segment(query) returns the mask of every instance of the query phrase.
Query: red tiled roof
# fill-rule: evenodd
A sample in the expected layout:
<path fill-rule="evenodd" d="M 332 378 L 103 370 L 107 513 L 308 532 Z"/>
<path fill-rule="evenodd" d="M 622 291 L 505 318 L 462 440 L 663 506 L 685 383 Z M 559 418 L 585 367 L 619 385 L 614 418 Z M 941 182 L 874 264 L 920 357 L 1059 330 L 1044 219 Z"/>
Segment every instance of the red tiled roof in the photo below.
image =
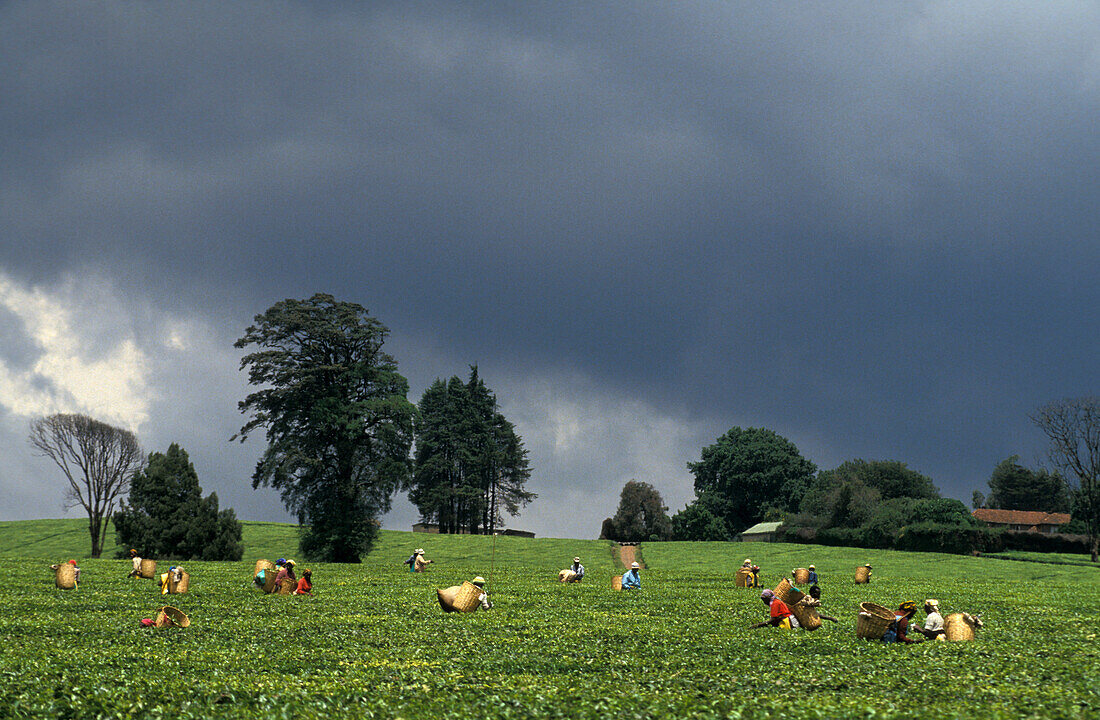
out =
<path fill-rule="evenodd" d="M 1056 513 L 1048 513 L 1040 511 L 1025 511 L 981 508 L 973 511 L 974 517 L 987 523 L 1035 526 L 1040 525 L 1061 525 L 1069 522 L 1071 518 L 1070 514 Z"/>

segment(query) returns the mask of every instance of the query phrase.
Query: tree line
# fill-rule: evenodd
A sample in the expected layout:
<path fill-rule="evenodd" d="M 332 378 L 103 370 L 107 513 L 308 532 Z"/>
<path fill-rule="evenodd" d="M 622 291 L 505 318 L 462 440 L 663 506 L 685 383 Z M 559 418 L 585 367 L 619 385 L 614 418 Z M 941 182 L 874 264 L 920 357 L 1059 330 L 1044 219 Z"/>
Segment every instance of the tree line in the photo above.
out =
<path fill-rule="evenodd" d="M 1077 398 L 1044 405 L 1030 418 L 1049 439 L 1048 458 L 1054 469 L 1024 467 L 1014 455 L 997 464 L 988 481 L 990 495 L 974 491 L 973 507 L 1072 513 L 1072 519 L 1062 531 L 1085 535 L 1085 542 L 990 530 L 977 520 L 961 501 L 942 497 L 933 480 L 897 461 L 848 460 L 832 470 L 818 470 L 789 440 L 766 428 L 734 428 L 701 450 L 701 459 L 687 464 L 694 477 L 695 500 L 670 518 L 659 492 L 650 484 L 633 480 L 625 484 L 615 516 L 603 520 L 600 537 L 621 541 L 666 540 L 731 540 L 752 525 L 767 520 L 782 521 L 781 540 L 867 547 L 964 552 L 1005 548 L 1087 551 L 1096 562 L 1100 527 L 1100 398 Z"/>
<path fill-rule="evenodd" d="M 278 490 L 286 508 L 297 516 L 301 530 L 299 549 L 311 561 L 356 562 L 370 550 L 395 492 L 405 490 L 425 521 L 438 523 L 442 532 L 492 533 L 503 524 L 503 514 L 515 515 L 537 496 L 525 488 L 531 472 L 523 440 L 500 411 L 496 398 L 472 366 L 469 380 L 434 381 L 416 407 L 407 399 L 408 381 L 399 373 L 396 360 L 383 349 L 388 329 L 358 304 L 337 301 L 331 295 L 317 294 L 306 300 L 283 300 L 257 316 L 234 346 L 252 349 L 240 361 L 254 390 L 237 404 L 247 421 L 231 439 L 242 441 L 261 431 L 267 442 L 252 475 L 252 487 L 269 486 Z M 81 415 L 56 415 L 32 421 L 30 442 L 43 455 L 53 460 L 68 478 L 70 506 L 81 505 L 88 514 L 93 558 L 102 554 L 109 520 L 113 519 L 121 552 L 130 547 L 151 556 L 210 559 L 240 559 L 241 529 L 232 510 L 219 510 L 216 494 L 202 499 L 198 479 L 185 451 L 175 443 L 163 454 L 144 456 L 133 433 Z"/>

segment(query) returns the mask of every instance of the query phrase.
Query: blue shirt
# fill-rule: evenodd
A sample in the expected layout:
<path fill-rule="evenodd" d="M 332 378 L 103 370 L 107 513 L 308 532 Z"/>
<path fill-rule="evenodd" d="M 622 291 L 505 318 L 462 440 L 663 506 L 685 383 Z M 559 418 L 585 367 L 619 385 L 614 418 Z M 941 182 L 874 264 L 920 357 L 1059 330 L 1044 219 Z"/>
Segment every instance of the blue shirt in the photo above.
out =
<path fill-rule="evenodd" d="M 623 575 L 622 580 L 622 585 L 623 589 L 640 589 L 640 576 L 637 569 L 632 569 Z"/>
<path fill-rule="evenodd" d="M 818 584 L 818 579 L 816 571 L 809 571 L 808 582 L 809 585 L 813 585 Z"/>

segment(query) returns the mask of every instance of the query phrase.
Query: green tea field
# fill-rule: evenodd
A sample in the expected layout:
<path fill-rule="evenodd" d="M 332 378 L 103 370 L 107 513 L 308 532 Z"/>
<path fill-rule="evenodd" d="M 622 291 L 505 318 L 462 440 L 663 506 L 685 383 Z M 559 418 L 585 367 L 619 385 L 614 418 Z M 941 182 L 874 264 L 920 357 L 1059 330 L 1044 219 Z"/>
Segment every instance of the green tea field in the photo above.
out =
<path fill-rule="evenodd" d="M 967 557 L 759 543 L 653 543 L 638 548 L 646 568 L 641 591 L 617 593 L 609 588 L 616 567 L 614 547 L 603 541 L 497 539 L 482 537 L 441 537 L 392 532 L 361 566 L 313 565 L 316 597 L 265 596 L 249 584 L 255 559 L 293 553 L 293 544 L 276 553 L 271 535 L 239 563 L 186 563 L 193 585 L 188 595 L 162 597 L 149 580 L 126 579 L 127 560 L 82 560 L 82 583 L 74 592 L 55 589 L 47 565 L 67 557 L 42 558 L 5 547 L 0 557 L 0 718 L 543 718 L 1100 718 L 1100 572 L 1094 567 Z M 986 625 L 973 643 L 884 644 L 855 639 L 854 624 L 860 600 L 889 605 L 936 596 L 945 610 L 980 613 Z M 824 588 L 823 611 L 840 619 L 815 632 L 748 628 L 766 615 L 757 591 L 733 588 L 732 573 L 746 555 L 762 566 L 766 583 L 773 587 L 792 567 L 816 563 Z M 443 614 L 434 591 L 477 575 L 487 575 L 495 608 L 470 614 Z M 168 600 L 191 616 L 190 628 L 148 629 L 139 625 Z M 575 554 L 581 554 L 589 571 L 584 584 L 559 585 L 555 575 Z M 401 563 L 416 543 L 436 561 L 426 574 L 410 574 Z M 875 564 L 874 583 L 854 586 L 851 570 L 865 561 Z"/>

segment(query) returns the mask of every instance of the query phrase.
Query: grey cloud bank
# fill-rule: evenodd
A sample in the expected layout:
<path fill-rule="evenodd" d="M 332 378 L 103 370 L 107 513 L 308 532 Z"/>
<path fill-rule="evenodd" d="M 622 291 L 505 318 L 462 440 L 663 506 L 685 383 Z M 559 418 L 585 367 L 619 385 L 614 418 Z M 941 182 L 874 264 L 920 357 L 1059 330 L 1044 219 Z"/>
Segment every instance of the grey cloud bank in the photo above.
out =
<path fill-rule="evenodd" d="M 476 363 L 529 444 L 538 501 L 511 524 L 547 534 L 595 535 L 627 478 L 653 482 L 675 510 L 692 496 L 685 463 L 733 424 L 769 427 L 790 438 L 823 469 L 852 457 L 903 460 L 963 499 L 1010 453 L 1034 462 L 1043 446 L 1025 414 L 1049 398 L 1096 392 L 1098 225 L 1095 170 L 1100 164 L 1100 11 L 1093 4 L 859 3 L 793 8 L 733 4 L 599 5 L 310 4 L 62 5 L 35 3 L 0 7 L 0 270 L 14 287 L 86 305 L 72 355 L 100 361 L 130 338 L 149 366 L 143 398 L 149 416 L 137 428 L 147 450 L 178 441 L 193 454 L 203 485 L 246 518 L 285 518 L 274 495 L 247 486 L 258 444 L 230 444 L 244 387 L 231 344 L 252 317 L 278 299 L 325 291 L 364 304 L 394 331 L 390 344 L 414 391 Z M 54 514 L 60 498 L 48 469 L 29 459 L 21 391 L 4 389 L 0 481 L 3 518 Z M 0 313 L 4 368 L 27 373 L 44 353 L 7 308 Z M 416 517 L 400 502 L 386 524 L 403 528 Z M 57 381 L 30 372 L 37 388 Z"/>

